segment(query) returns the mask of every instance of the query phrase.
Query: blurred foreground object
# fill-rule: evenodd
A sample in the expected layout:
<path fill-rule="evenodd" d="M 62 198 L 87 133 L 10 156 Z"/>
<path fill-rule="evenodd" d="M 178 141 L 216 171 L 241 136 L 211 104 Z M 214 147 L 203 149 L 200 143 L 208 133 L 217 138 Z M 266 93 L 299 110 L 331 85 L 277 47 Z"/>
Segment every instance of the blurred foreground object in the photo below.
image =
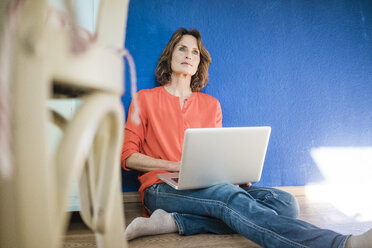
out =
<path fill-rule="evenodd" d="M 74 180 L 78 182 L 82 219 L 95 234 L 98 247 L 128 247 L 124 235 L 124 218 L 121 191 L 120 168 L 120 154 L 124 121 L 123 109 L 120 98 L 124 92 L 123 60 L 120 54 L 112 48 L 123 49 L 125 35 L 128 5 L 129 0 L 101 0 L 96 33 L 92 34 L 77 27 L 71 1 L 65 0 L 67 12 L 66 17 L 59 16 L 50 9 L 46 0 L 2 0 L 0 4 L 1 72 L 6 74 L 0 78 L 1 93 L 0 152 L 2 157 L 0 163 L 0 247 L 25 248 L 29 247 L 48 248 L 61 247 L 69 217 L 66 211 L 70 191 Z M 58 113 L 48 109 L 47 101 L 53 98 L 78 98 L 82 100 L 81 106 L 70 121 Z M 50 121 L 54 123 L 62 130 L 63 135 L 55 153 L 49 152 L 50 146 L 47 141 L 47 126 Z"/>

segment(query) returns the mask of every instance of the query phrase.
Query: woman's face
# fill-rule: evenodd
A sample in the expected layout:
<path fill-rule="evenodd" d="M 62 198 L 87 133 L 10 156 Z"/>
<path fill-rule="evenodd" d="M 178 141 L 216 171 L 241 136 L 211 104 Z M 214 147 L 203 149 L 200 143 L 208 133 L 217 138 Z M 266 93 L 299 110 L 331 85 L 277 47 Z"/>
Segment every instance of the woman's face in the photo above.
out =
<path fill-rule="evenodd" d="M 200 52 L 198 48 L 197 40 L 194 36 L 190 35 L 184 35 L 181 39 L 176 45 L 173 52 L 171 65 L 172 73 L 184 74 L 192 76 L 197 72 L 198 66 L 200 62 Z"/>

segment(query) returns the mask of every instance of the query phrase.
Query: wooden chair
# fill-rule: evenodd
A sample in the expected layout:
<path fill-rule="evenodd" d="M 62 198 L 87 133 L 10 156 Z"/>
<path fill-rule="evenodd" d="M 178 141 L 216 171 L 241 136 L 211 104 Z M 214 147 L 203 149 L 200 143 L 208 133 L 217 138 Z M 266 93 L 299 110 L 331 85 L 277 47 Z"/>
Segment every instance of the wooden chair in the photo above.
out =
<path fill-rule="evenodd" d="M 7 177 L 1 177 L 0 198 L 0 247 L 30 247 L 46 248 L 61 247 L 63 237 L 70 215 L 66 212 L 69 196 L 74 178 L 79 182 L 79 192 L 82 218 L 95 234 L 98 247 L 128 247 L 124 235 L 124 218 L 121 191 L 120 168 L 120 155 L 124 120 L 123 109 L 120 99 L 124 89 L 123 68 L 123 59 L 113 48 L 121 49 L 124 44 L 128 4 L 128 0 L 102 0 L 97 25 L 97 36 L 88 43 L 80 43 L 86 47 L 72 48 L 76 41 L 71 33 L 76 28 L 72 25 L 69 30 L 54 27 L 46 22 L 48 11 L 48 6 L 46 0 L 8 1 L 2 2 L 1 11 L 5 12 L 4 5 L 18 3 L 12 6 L 21 13 L 11 48 L 11 59 L 9 83 L 11 107 L 9 115 L 11 119 L 11 157 L 13 172 Z M 80 98 L 83 103 L 69 122 L 59 114 L 48 109 L 47 100 L 56 97 Z M 54 122 L 64 132 L 55 156 L 50 155 L 47 139 L 47 122 Z"/>

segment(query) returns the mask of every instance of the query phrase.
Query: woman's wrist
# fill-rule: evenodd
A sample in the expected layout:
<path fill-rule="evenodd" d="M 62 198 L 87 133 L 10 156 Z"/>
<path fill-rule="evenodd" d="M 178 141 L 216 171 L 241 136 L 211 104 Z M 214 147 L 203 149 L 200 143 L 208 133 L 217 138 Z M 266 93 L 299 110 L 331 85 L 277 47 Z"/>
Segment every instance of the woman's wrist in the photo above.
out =
<path fill-rule="evenodd" d="M 176 172 L 178 172 L 180 168 L 180 162 L 178 162 L 170 161 L 164 160 L 168 162 L 168 167 L 167 171 Z"/>
<path fill-rule="evenodd" d="M 180 164 L 181 163 L 172 161 L 160 159 L 153 158 L 149 156 L 139 153 L 134 153 L 126 159 L 126 166 L 129 168 L 137 170 L 143 172 L 147 172 L 155 170 L 163 170 L 175 172 L 179 171 Z"/>

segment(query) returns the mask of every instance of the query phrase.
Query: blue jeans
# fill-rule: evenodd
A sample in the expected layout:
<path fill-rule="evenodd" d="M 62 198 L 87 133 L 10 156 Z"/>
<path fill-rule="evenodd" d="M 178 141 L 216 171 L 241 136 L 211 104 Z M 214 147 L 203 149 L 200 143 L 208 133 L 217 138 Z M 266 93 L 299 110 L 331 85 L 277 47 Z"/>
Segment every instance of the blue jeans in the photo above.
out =
<path fill-rule="evenodd" d="M 290 194 L 274 188 L 252 187 L 241 188 L 231 184 L 218 185 L 203 189 L 193 190 L 176 190 L 163 182 L 152 186 L 145 191 L 145 206 L 150 214 L 157 209 L 162 209 L 172 214 L 181 235 L 189 235 L 207 232 L 221 234 L 239 233 L 254 242 L 264 247 L 335 247 L 339 248 L 344 247 L 348 236 L 340 234 L 330 230 L 322 229 L 297 219 L 299 208 L 296 199 Z"/>

